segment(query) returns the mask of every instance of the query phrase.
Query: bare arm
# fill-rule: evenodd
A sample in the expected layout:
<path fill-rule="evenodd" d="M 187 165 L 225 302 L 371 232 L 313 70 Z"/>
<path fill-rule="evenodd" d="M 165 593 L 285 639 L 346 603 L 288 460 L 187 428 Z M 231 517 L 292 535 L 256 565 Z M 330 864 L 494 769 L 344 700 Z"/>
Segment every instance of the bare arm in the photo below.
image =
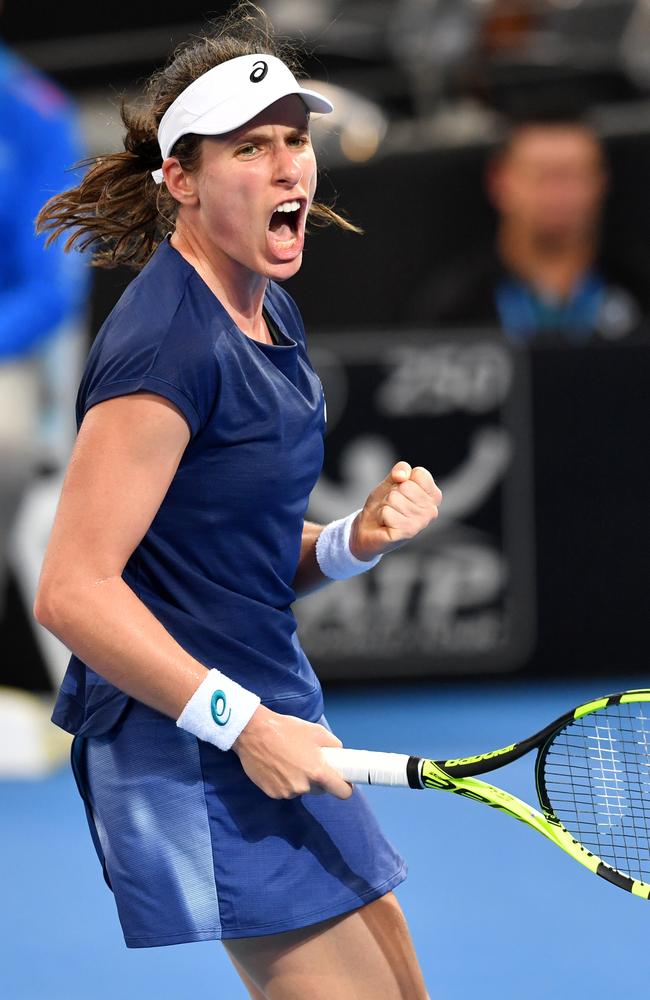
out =
<path fill-rule="evenodd" d="M 208 670 L 182 649 L 121 578 L 124 566 L 151 523 L 170 484 L 189 439 L 188 425 L 174 406 L 161 397 L 143 393 L 109 400 L 92 408 L 85 417 L 66 476 L 41 575 L 34 612 L 37 619 L 94 670 L 129 695 L 176 719 Z"/>
<path fill-rule="evenodd" d="M 85 416 L 68 470 L 43 567 L 34 612 L 37 619 L 96 672 L 128 694 L 176 720 L 208 672 L 206 667 L 183 649 L 121 578 L 124 566 L 151 523 L 169 487 L 190 437 L 187 424 L 175 406 L 156 394 L 140 393 L 99 403 Z M 321 760 L 320 746 L 340 746 L 340 741 L 321 726 L 277 714 L 260 705 L 234 745 L 248 776 L 273 797 L 287 797 L 322 788 L 346 798 L 351 787 Z"/>
<path fill-rule="evenodd" d="M 316 557 L 316 542 L 324 526 L 305 520 L 303 527 L 299 563 L 293 583 L 294 590 L 300 598 L 332 581 L 321 572 Z"/>

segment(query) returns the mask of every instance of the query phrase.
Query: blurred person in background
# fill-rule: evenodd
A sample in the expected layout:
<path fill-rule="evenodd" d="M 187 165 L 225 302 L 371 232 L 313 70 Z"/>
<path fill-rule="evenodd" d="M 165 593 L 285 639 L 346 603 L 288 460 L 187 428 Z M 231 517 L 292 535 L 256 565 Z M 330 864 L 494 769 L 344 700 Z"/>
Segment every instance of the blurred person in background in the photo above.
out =
<path fill-rule="evenodd" d="M 601 241 L 601 221 L 608 180 L 604 149 L 593 129 L 579 118 L 555 116 L 525 119 L 513 126 L 504 142 L 489 161 L 486 177 L 487 192 L 497 214 L 496 239 L 489 245 L 469 252 L 447 270 L 421 285 L 407 311 L 411 320 L 444 325 L 499 325 L 512 343 L 582 345 L 597 340 L 614 341 L 634 333 L 650 306 L 650 283 L 640 255 L 629 254 L 628 259 L 611 259 Z"/>
<path fill-rule="evenodd" d="M 87 288 L 87 268 L 80 255 L 66 255 L 61 248 L 44 249 L 44 238 L 35 235 L 34 220 L 44 201 L 73 182 L 68 168 L 82 157 L 76 110 L 64 92 L 0 42 L 0 216 L 3 234 L 0 270 L 0 622 L 6 581 L 7 553 L 12 524 L 25 491 L 38 468 L 62 465 L 73 439 L 74 425 L 67 415 L 70 405 L 69 395 L 76 380 L 75 361 L 83 352 L 83 314 Z"/>

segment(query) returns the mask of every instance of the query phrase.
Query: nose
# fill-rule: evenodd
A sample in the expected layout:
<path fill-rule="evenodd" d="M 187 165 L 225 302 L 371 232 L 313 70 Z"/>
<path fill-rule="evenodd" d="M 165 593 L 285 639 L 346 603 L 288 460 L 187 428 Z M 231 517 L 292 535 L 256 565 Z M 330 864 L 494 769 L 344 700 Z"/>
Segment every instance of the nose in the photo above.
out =
<path fill-rule="evenodd" d="M 284 185 L 288 187 L 295 187 L 301 180 L 303 171 L 299 156 L 299 151 L 283 146 L 277 153 L 276 161 L 275 178 L 276 182 Z"/>

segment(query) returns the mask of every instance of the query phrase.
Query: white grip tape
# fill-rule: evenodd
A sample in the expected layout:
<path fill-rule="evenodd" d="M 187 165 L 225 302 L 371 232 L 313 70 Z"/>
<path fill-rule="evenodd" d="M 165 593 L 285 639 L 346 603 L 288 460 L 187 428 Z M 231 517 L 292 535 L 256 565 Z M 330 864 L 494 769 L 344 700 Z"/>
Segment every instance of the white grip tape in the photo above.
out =
<path fill-rule="evenodd" d="M 409 787 L 407 776 L 407 764 L 410 757 L 405 754 L 342 748 L 323 747 L 322 752 L 327 764 L 340 773 L 343 778 L 352 783 L 391 786 Z"/>

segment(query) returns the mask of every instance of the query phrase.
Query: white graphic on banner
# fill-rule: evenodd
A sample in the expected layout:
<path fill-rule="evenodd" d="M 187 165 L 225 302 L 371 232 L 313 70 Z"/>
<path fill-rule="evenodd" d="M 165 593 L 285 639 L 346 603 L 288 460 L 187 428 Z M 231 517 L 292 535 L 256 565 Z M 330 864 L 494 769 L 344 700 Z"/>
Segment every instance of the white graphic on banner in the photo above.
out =
<path fill-rule="evenodd" d="M 326 676 L 337 676 L 336 661 L 370 657 L 376 662 L 396 656 L 411 656 L 444 661 L 445 669 L 467 668 L 469 658 L 490 656 L 490 667 L 510 666 L 509 650 L 516 627 L 512 552 L 508 552 L 508 519 L 512 514 L 504 500 L 505 484 L 513 469 L 517 451 L 516 433 L 502 415 L 513 388 L 513 360 L 506 346 L 492 339 L 455 343 L 430 341 L 421 345 L 405 344 L 382 351 L 380 366 L 372 355 L 363 357 L 355 344 L 353 358 L 337 357 L 332 349 L 317 352 L 319 373 L 337 420 L 336 476 L 324 472 L 311 497 L 309 518 L 324 524 L 359 506 L 397 460 L 406 457 L 397 442 L 400 419 L 416 420 L 415 462 L 429 466 L 444 495 L 439 518 L 414 540 L 384 558 L 370 574 L 327 586 L 295 604 L 302 643 Z M 354 432 L 355 401 L 354 390 L 355 368 L 378 369 L 372 394 L 372 433 Z M 437 471 L 436 458 L 449 425 L 456 434 L 451 462 L 448 455 L 442 475 Z"/>

